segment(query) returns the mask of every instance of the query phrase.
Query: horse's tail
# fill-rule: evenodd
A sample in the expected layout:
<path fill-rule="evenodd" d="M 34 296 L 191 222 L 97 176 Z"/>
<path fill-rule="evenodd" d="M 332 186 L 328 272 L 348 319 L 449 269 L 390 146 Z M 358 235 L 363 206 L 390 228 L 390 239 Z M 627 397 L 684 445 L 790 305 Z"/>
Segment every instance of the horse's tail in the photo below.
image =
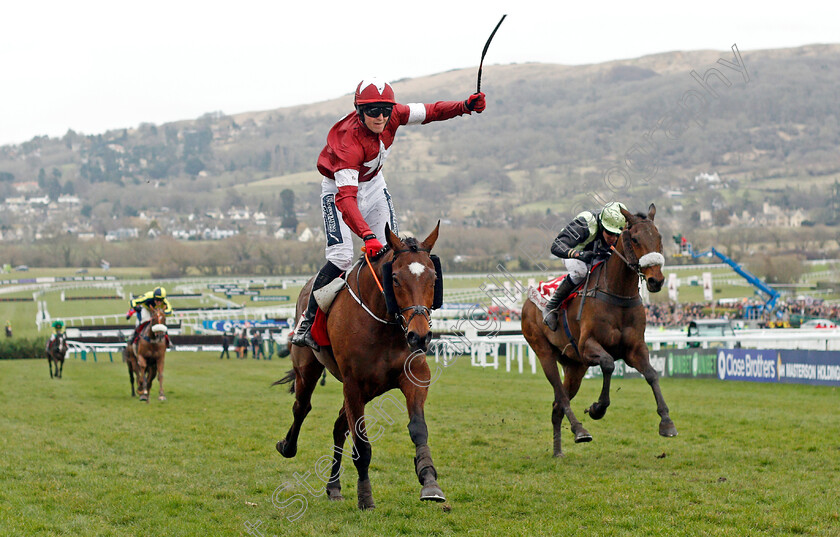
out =
<path fill-rule="evenodd" d="M 282 384 L 290 383 L 289 393 L 294 393 L 295 387 L 296 374 L 294 369 L 290 369 L 284 377 L 276 381 L 271 384 L 273 386 L 277 385 Z"/>

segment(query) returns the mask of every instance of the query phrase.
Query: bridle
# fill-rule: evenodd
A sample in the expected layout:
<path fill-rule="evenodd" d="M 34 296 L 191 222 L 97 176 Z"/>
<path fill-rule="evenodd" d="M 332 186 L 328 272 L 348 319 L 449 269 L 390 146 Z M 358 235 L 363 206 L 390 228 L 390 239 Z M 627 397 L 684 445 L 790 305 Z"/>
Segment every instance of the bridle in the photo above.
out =
<path fill-rule="evenodd" d="M 646 254 L 639 258 L 632 247 L 631 240 L 628 232 L 621 235 L 624 247 L 624 256 L 613 247 L 610 248 L 614 252 L 621 258 L 630 269 L 637 273 L 641 281 L 644 281 L 645 277 L 643 273 L 643 269 L 652 266 L 658 265 L 664 268 L 664 256 L 659 252 L 653 251 Z"/>
<path fill-rule="evenodd" d="M 619 235 L 623 245 L 624 255 L 613 246 L 609 249 L 620 258 L 630 270 L 636 273 L 641 284 L 645 282 L 644 268 L 656 265 L 664 266 L 664 256 L 658 252 L 650 252 L 639 258 L 632 246 L 630 234 L 626 230 Z M 606 277 L 606 268 L 600 271 L 598 278 L 598 284 L 593 290 L 593 297 L 619 307 L 634 307 L 642 304 L 638 290 L 633 296 L 621 296 L 606 290 L 606 284 L 601 290 L 600 281 Z"/>
<path fill-rule="evenodd" d="M 393 251 L 393 257 L 383 267 L 383 279 L 386 279 L 386 287 L 381 283 L 377 274 L 372 265 L 370 256 L 365 252 L 364 258 L 377 286 L 385 299 L 387 311 L 397 320 L 391 321 L 383 319 L 374 314 L 361 299 L 360 282 L 362 263 L 358 263 L 356 278 L 357 293 L 354 293 L 348 282 L 346 285 L 355 301 L 372 317 L 381 323 L 391 325 L 399 325 L 402 329 L 404 334 L 408 335 L 408 327 L 416 316 L 421 315 L 425 318 L 430 329 L 432 325 L 431 316 L 431 309 L 423 305 L 413 305 L 401 308 L 397 305 L 393 292 L 390 272 L 392 264 L 400 254 L 414 252 L 425 252 L 431 256 L 430 249 L 418 247 Z M 386 251 L 381 253 L 379 257 L 383 256 L 388 251 L 386 246 Z M 411 312 L 407 319 L 406 312 Z"/>

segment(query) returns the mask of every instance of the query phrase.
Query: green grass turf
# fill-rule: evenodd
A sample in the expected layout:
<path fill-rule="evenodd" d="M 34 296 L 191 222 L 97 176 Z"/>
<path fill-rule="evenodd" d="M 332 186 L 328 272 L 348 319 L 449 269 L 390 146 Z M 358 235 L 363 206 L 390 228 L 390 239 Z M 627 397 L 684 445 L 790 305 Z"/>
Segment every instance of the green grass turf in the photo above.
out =
<path fill-rule="evenodd" d="M 680 435 L 669 439 L 658 437 L 654 400 L 644 380 L 615 379 L 612 391 L 613 403 L 603 421 L 593 422 L 582 410 L 596 399 L 601 382 L 586 379 L 572 407 L 594 437 L 590 444 L 575 444 L 564 421 L 564 459 L 551 457 L 551 389 L 543 376 L 472 368 L 466 358 L 443 370 L 425 405 L 432 452 L 447 500 L 446 504 L 421 503 L 412 461 L 414 450 L 406 431 L 407 417 L 386 404 L 384 409 L 396 422 L 380 421 L 382 436 L 374 442 L 371 477 L 377 509 L 369 513 L 356 510 L 355 470 L 345 456 L 344 502 L 334 503 L 308 493 L 293 477 L 315 471 L 316 460 L 331 453 L 331 427 L 342 401 L 340 384 L 332 378 L 314 393 L 313 409 L 303 427 L 297 458 L 284 460 L 273 447 L 290 426 L 293 398 L 284 388 L 268 386 L 289 368 L 289 361 L 220 360 L 210 353 L 173 353 L 168 356 L 165 380 L 168 401 L 143 403 L 130 398 L 126 367 L 120 362 L 67 360 L 62 380 L 50 380 L 45 360 L 0 361 L 0 535 L 149 536 L 244 535 L 244 524 L 261 522 L 262 535 L 322 536 L 393 535 L 721 535 L 839 535 L 840 431 L 837 415 L 838 390 L 833 388 L 664 378 L 662 386 Z M 307 509 L 297 521 L 287 520 L 293 511 L 272 506 L 272 492 L 290 483 L 281 500 L 300 493 L 309 499 Z M 307 481 L 320 490 L 318 478 L 311 474 Z"/>

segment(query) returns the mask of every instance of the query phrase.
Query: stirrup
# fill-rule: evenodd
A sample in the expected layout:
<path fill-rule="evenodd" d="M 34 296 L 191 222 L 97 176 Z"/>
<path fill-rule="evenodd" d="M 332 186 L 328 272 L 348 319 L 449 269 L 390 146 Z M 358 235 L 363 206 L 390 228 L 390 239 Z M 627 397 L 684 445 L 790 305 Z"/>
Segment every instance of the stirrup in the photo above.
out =
<path fill-rule="evenodd" d="M 543 320 L 545 325 L 552 331 L 556 331 L 558 327 L 559 322 L 559 318 L 558 309 L 552 309 L 547 312 L 544 316 Z"/>
<path fill-rule="evenodd" d="M 315 341 L 311 334 L 311 325 L 301 334 L 295 333 L 291 340 L 292 344 L 303 347 L 309 347 L 315 351 L 319 351 L 320 347 Z"/>

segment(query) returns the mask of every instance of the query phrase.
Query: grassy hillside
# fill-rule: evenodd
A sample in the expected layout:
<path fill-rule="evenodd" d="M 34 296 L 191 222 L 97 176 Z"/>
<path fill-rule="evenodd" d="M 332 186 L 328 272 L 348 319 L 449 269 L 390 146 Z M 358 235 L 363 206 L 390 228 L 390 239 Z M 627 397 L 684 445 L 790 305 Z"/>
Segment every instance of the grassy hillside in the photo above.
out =
<path fill-rule="evenodd" d="M 618 196 L 640 206 L 656 200 L 667 212 L 674 203 L 663 198 L 662 189 L 678 188 L 689 191 L 689 201 L 703 208 L 722 203 L 733 211 L 753 208 L 765 199 L 806 209 L 816 222 L 836 221 L 836 207 L 825 209 L 826 188 L 837 177 L 840 165 L 835 149 L 840 139 L 840 126 L 835 118 L 835 89 L 840 77 L 840 45 L 814 45 L 794 49 L 741 52 L 740 71 L 732 68 L 733 51 L 677 52 L 587 66 L 532 64 L 488 66 L 484 83 L 489 105 L 484 115 L 402 130 L 386 169 L 398 208 L 463 219 L 475 215 L 513 228 L 521 224 L 511 213 L 571 210 L 574 203 L 594 203 L 588 192 Z M 331 123 L 353 108 L 349 95 L 328 102 L 238 115 L 209 114 L 195 120 L 89 135 L 70 132 L 61 139 L 37 138 L 20 145 L 0 147 L 0 196 L 11 195 L 11 181 L 39 181 L 49 190 L 69 185 L 91 205 L 119 202 L 115 210 L 126 215 L 165 204 L 181 213 L 240 202 L 271 209 L 281 188 L 295 189 L 303 212 L 316 211 L 317 176 L 313 166 Z M 474 73 L 471 69 L 394 82 L 401 102 L 462 99 L 470 90 Z M 695 174 L 718 172 L 730 189 L 722 194 L 694 184 Z M 616 166 L 631 172 L 628 180 L 609 171 Z M 705 88 L 696 79 L 716 69 Z"/>

